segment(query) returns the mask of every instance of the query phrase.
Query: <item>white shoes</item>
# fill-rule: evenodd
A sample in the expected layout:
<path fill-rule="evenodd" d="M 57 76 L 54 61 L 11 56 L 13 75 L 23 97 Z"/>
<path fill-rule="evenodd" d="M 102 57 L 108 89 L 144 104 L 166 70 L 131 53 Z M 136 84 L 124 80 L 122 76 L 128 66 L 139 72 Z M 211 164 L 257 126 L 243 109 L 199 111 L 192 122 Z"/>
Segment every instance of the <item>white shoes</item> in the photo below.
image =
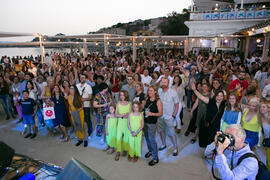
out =
<path fill-rule="evenodd" d="M 105 143 L 103 138 L 102 140 L 101 138 L 100 143 L 102 145 Z"/>

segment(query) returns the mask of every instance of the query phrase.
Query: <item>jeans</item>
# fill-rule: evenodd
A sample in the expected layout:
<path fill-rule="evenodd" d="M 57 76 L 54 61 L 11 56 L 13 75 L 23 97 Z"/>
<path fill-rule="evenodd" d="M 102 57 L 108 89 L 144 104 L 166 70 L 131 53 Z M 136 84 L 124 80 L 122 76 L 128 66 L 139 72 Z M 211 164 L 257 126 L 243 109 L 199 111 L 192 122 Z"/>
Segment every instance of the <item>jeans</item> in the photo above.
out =
<path fill-rule="evenodd" d="M 0 95 L 0 101 L 2 105 L 7 116 L 9 116 L 9 111 L 10 113 L 10 115 L 14 116 L 14 110 L 11 104 L 11 100 L 8 94 L 4 94 L 6 95 Z"/>
<path fill-rule="evenodd" d="M 39 123 L 42 124 L 44 123 L 43 112 L 43 110 L 42 103 L 43 105 L 42 101 L 39 101 L 37 111 L 37 115 Z"/>
<path fill-rule="evenodd" d="M 149 151 L 152 152 L 152 156 L 154 160 L 157 160 L 158 158 L 158 153 L 156 140 L 155 136 L 156 136 L 157 125 L 155 124 L 151 124 L 145 123 L 144 126 L 143 131 L 146 139 L 147 145 Z"/>
<path fill-rule="evenodd" d="M 88 130 L 88 135 L 90 136 L 92 133 L 92 123 L 90 113 L 90 107 L 84 107 L 84 120 L 87 124 Z"/>
<path fill-rule="evenodd" d="M 191 107 L 191 102 L 192 104 L 191 100 L 192 102 L 192 96 L 194 92 L 192 91 L 194 90 L 186 90 L 187 102 L 187 108 L 190 109 Z"/>

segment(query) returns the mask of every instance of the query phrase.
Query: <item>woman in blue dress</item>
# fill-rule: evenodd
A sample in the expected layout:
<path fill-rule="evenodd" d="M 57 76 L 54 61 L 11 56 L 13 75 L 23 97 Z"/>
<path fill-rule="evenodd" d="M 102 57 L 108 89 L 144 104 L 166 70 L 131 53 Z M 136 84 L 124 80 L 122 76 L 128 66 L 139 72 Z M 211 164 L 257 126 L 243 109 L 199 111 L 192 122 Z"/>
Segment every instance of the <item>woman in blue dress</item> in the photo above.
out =
<path fill-rule="evenodd" d="M 69 136 L 65 127 L 63 124 L 64 124 L 64 120 L 66 117 L 66 113 L 67 113 L 65 104 L 65 100 L 63 96 L 60 92 L 60 87 L 57 85 L 55 85 L 53 91 L 53 96 L 51 97 L 51 101 L 53 102 L 55 113 L 55 119 L 53 119 L 53 122 L 54 126 L 62 135 L 61 139 L 65 142 L 69 141 Z"/>

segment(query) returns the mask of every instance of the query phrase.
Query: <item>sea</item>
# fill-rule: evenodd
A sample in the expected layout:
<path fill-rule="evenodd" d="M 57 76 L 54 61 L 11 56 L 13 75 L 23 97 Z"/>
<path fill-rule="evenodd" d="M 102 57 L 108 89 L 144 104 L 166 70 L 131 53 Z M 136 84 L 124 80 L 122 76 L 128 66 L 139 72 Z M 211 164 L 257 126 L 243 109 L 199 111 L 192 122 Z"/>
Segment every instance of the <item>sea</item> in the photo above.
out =
<path fill-rule="evenodd" d="M 37 47 L 10 47 L 6 48 L 0 48 L 0 59 L 3 56 L 13 57 L 20 56 L 24 57 L 31 56 L 35 57 L 41 54 L 41 49 Z M 60 53 L 58 52 L 66 53 L 70 53 L 70 48 L 45 48 L 45 55 L 46 53 L 50 54 L 51 52 L 55 52 Z"/>

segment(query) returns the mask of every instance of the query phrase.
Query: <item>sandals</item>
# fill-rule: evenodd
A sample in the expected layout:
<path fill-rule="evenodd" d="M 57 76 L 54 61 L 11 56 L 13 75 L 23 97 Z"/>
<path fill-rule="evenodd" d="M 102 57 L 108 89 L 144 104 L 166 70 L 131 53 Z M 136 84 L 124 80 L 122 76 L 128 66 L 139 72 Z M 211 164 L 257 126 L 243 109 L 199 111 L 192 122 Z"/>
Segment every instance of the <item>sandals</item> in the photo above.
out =
<path fill-rule="evenodd" d="M 105 152 L 109 150 L 111 148 L 108 146 L 102 150 L 104 151 L 102 152 Z"/>
<path fill-rule="evenodd" d="M 134 156 L 133 161 L 134 163 L 138 161 L 138 157 L 136 156 Z"/>
<path fill-rule="evenodd" d="M 128 156 L 128 161 L 131 162 L 132 161 L 132 157 L 129 155 Z"/>
<path fill-rule="evenodd" d="M 107 150 L 107 154 L 111 154 L 115 152 L 114 148 L 110 148 L 110 149 L 108 152 Z"/>
<path fill-rule="evenodd" d="M 69 138 L 68 134 L 62 142 L 68 142 L 70 140 L 70 136 Z"/>
<path fill-rule="evenodd" d="M 115 161 L 118 161 L 120 158 L 120 152 L 117 152 L 116 156 L 115 157 Z"/>
<path fill-rule="evenodd" d="M 194 138 L 192 139 L 191 140 L 191 144 L 194 144 L 196 141 L 196 139 Z"/>

